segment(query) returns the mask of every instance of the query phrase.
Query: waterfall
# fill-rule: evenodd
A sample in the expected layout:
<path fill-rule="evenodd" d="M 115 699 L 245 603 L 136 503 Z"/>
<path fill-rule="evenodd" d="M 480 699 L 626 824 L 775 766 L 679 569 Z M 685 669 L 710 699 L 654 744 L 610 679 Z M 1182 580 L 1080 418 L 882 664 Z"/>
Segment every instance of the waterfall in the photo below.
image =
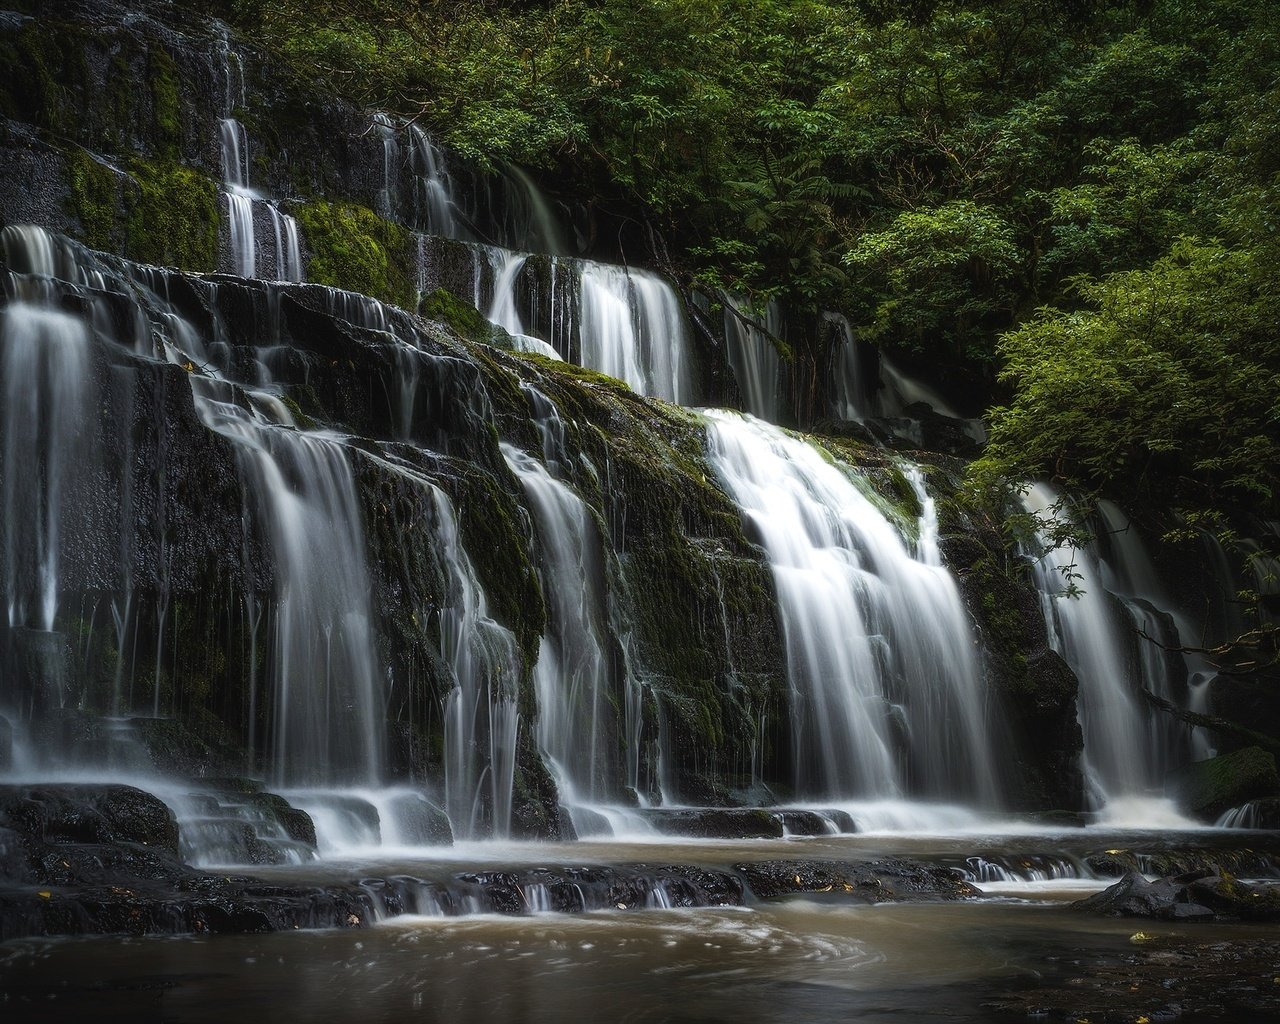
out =
<path fill-rule="evenodd" d="M 414 222 L 422 230 L 429 234 L 458 239 L 467 239 L 472 236 L 465 228 L 455 202 L 454 184 L 444 155 L 428 134 L 412 124 L 409 129 L 411 164 L 415 182 L 414 199 Z"/>
<path fill-rule="evenodd" d="M 692 347 L 680 298 L 668 282 L 654 273 L 580 260 L 579 267 L 580 310 L 579 331 L 582 364 L 627 382 L 636 392 L 680 404 L 693 402 Z"/>
<path fill-rule="evenodd" d="M 988 805 L 999 799 L 984 685 L 972 628 L 953 579 L 940 562 L 932 504 L 926 502 L 921 522 L 910 524 L 918 536 L 913 550 L 853 473 L 810 444 L 755 418 L 719 411 L 707 412 L 709 457 L 726 488 L 740 506 L 750 534 L 762 542 L 777 587 L 791 692 L 795 779 L 800 792 L 813 797 L 961 796 Z M 913 476 L 917 494 L 924 492 L 921 477 Z"/>
<path fill-rule="evenodd" d="M 390 219 L 395 215 L 398 204 L 398 189 L 397 184 L 400 160 L 400 149 L 395 125 L 387 115 L 379 112 L 374 114 L 373 119 L 375 129 L 383 144 L 383 187 L 379 194 L 377 202 L 377 211 L 380 216 Z"/>
<path fill-rule="evenodd" d="M 486 176 L 475 182 L 471 175 L 455 173 L 444 150 L 416 124 L 408 128 L 411 173 L 414 179 L 413 209 L 407 213 L 414 226 L 430 235 L 552 255 L 568 254 L 556 213 L 546 195 L 526 172 L 514 164 L 505 165 L 498 177 Z M 374 115 L 378 126 L 391 124 L 385 115 Z"/>
<path fill-rule="evenodd" d="M 61 526 L 64 514 L 64 497 L 80 467 L 81 435 L 88 425 L 92 407 L 89 370 L 89 334 L 84 321 L 68 314 L 20 302 L 6 307 L 0 327 L 2 390 L 4 405 L 4 453 L 3 476 L 6 594 L 10 627 L 27 626 L 52 631 L 57 608 Z"/>
<path fill-rule="evenodd" d="M 226 115 L 219 122 L 219 138 L 224 189 L 222 193 L 227 201 L 232 274 L 247 278 L 257 277 L 261 268 L 258 257 L 255 218 L 255 204 L 264 205 L 271 220 L 275 279 L 301 282 L 303 275 L 298 226 L 294 217 L 280 211 L 274 203 L 252 188 L 250 182 L 250 158 L 248 136 L 241 122 L 232 115 L 236 103 L 244 104 L 244 87 L 242 71 L 239 91 L 234 89 L 230 50 L 224 40 L 224 55 L 227 83 L 225 106 Z"/>
<path fill-rule="evenodd" d="M 9 267 L 31 276 L 11 282 L 16 297 L 0 314 L 0 393 L 3 397 L 3 463 L 0 485 L 3 494 L 5 590 L 9 625 L 52 631 L 57 610 L 61 537 L 67 496 L 86 461 L 85 432 L 90 428 L 94 402 L 90 364 L 90 329 L 85 320 L 54 308 L 45 292 L 48 280 L 62 271 L 79 280 L 72 260 L 55 239 L 39 229 L 7 227 L 0 237 Z"/>
<path fill-rule="evenodd" d="M 462 543 L 454 510 L 448 496 L 431 484 L 436 516 L 434 533 L 442 562 L 448 573 L 449 599 L 440 614 L 441 652 L 452 671 L 456 684 L 448 696 L 445 717 L 445 780 L 446 808 L 456 837 L 473 838 L 481 834 L 485 804 L 490 804 L 492 836 L 502 838 L 510 834 L 512 796 L 519 717 L 515 694 L 521 668 L 515 637 L 490 617 L 487 598 Z"/>
<path fill-rule="evenodd" d="M 487 319 L 497 324 L 514 337 L 526 335 L 525 327 L 518 309 L 516 290 L 520 275 L 530 255 L 494 246 L 477 247 L 487 259 L 489 272 L 492 280 L 491 302 L 485 314 Z"/>
<path fill-rule="evenodd" d="M 206 425 L 235 444 L 245 488 L 272 544 L 276 599 L 271 664 L 273 778 L 277 783 L 291 785 L 321 782 L 374 783 L 380 778 L 383 762 L 384 712 L 380 671 L 375 649 L 363 526 L 353 473 L 342 437 L 334 434 L 300 431 L 266 379 L 258 389 L 240 388 L 213 376 L 191 378 L 196 407 Z M 174 313 L 167 324 L 171 336 L 165 349 L 171 361 L 208 367 L 213 360 L 196 332 Z"/>
<path fill-rule="evenodd" d="M 1138 529 L 1114 502 L 1104 500 L 1098 505 L 1099 547 L 1104 553 L 1100 566 L 1102 586 L 1120 602 L 1137 650 L 1137 669 L 1141 685 L 1158 697 L 1201 713 L 1208 713 L 1208 685 L 1214 670 L 1203 656 L 1193 653 L 1181 654 L 1176 649 L 1186 643 L 1195 644 L 1198 634 L 1191 620 L 1178 609 L 1155 573 L 1154 565 Z M 1189 760 L 1208 758 L 1214 753 L 1205 730 L 1190 730 L 1178 720 L 1166 714 L 1147 714 L 1147 748 L 1158 778 Z"/>
<path fill-rule="evenodd" d="M 1122 799 L 1159 791 L 1166 771 L 1192 758 L 1192 750 L 1207 754 L 1203 738 L 1191 739 L 1185 726 L 1158 718 L 1141 697 L 1141 687 L 1180 703 L 1175 674 L 1185 678 L 1186 666 L 1179 657 L 1166 655 L 1156 643 L 1178 644 L 1177 619 L 1156 605 L 1164 599 L 1140 539 L 1118 508 L 1106 505 L 1099 511 L 1105 530 L 1109 523 L 1112 558 L 1105 560 L 1098 545 L 1053 547 L 1043 531 L 1036 539 L 1044 549 L 1033 568 L 1051 643 L 1073 669 L 1079 679 L 1078 714 L 1084 737 L 1083 765 L 1090 797 L 1098 807 Z M 1022 497 L 1025 510 L 1047 518 L 1062 506 L 1062 496 L 1046 483 L 1033 484 Z"/>
<path fill-rule="evenodd" d="M 724 307 L 724 322 L 729 360 L 741 394 L 745 411 L 768 422 L 777 422 L 780 414 L 780 379 L 781 361 L 775 340 L 781 337 L 783 330 L 781 308 L 775 300 L 769 300 L 762 324 L 750 310 L 744 297 L 722 292 L 721 301 Z"/>
<path fill-rule="evenodd" d="M 680 297 L 671 283 L 656 273 L 586 260 L 557 257 L 534 261 L 531 254 L 473 242 L 473 305 L 512 336 L 517 348 L 559 359 L 576 357 L 579 364 L 620 379 L 638 393 L 681 404 L 690 404 L 696 400 L 697 388 L 691 334 Z M 537 275 L 543 267 L 549 267 L 546 302 L 538 301 L 543 283 Z"/>
<path fill-rule="evenodd" d="M 875 390 L 868 385 L 851 325 L 844 315 L 826 310 L 822 315 L 822 319 L 834 336 L 835 357 L 832 384 L 832 412 L 836 419 L 859 423 L 879 413 Z"/>
<path fill-rule="evenodd" d="M 524 489 L 537 524 L 542 583 L 548 606 L 548 630 L 542 638 L 534 675 L 539 711 L 536 729 L 538 744 L 554 768 L 563 804 L 599 803 L 612 793 L 608 780 L 609 752 L 616 737 L 611 729 L 610 677 L 605 626 L 599 619 L 605 606 L 599 535 L 590 510 L 571 488 L 554 477 L 541 462 L 519 449 L 503 444 L 504 458 Z"/>

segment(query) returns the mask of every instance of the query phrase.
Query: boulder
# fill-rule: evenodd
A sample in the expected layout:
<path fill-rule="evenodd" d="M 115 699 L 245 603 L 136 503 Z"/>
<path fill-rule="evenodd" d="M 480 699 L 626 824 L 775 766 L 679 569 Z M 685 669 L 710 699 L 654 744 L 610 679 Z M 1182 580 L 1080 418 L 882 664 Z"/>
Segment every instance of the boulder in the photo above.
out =
<path fill-rule="evenodd" d="M 1265 922 L 1280 921 L 1280 889 L 1255 887 L 1239 882 L 1231 876 L 1193 872 L 1149 880 L 1136 871 L 1127 874 L 1118 882 L 1099 893 L 1071 904 L 1072 908 L 1109 917 L 1136 917 L 1185 922 L 1227 920 L 1237 920 Z"/>
<path fill-rule="evenodd" d="M 1253 800 L 1280 796 L 1280 780 L 1274 755 L 1257 747 L 1248 747 L 1224 755 L 1193 763 L 1171 774 L 1167 781 L 1166 789 L 1174 793 L 1191 813 L 1207 822 L 1215 822 L 1224 812 Z"/>

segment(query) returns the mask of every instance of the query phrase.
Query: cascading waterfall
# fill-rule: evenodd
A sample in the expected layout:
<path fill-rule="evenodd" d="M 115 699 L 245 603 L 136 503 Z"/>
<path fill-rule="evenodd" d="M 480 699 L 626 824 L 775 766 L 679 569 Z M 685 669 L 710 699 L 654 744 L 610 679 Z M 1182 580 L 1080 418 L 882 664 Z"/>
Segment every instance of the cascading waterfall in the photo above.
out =
<path fill-rule="evenodd" d="M 1188 618 L 1177 610 L 1155 572 L 1154 565 L 1136 526 L 1114 502 L 1104 500 L 1098 505 L 1099 545 L 1105 554 L 1101 561 L 1103 587 L 1120 602 L 1136 639 L 1138 674 L 1141 686 L 1163 700 L 1203 713 L 1208 713 L 1208 684 L 1214 670 L 1201 655 L 1178 652 L 1185 640 L 1194 644 L 1195 630 Z M 1148 749 L 1154 758 L 1154 771 L 1162 775 L 1188 761 L 1210 757 L 1214 753 L 1204 730 L 1190 730 L 1173 716 L 1163 715 L 1148 715 Z"/>
<path fill-rule="evenodd" d="M 1103 508 L 1103 521 L 1117 528 L 1111 539 L 1113 548 L 1121 553 L 1117 568 L 1102 559 L 1093 544 L 1085 547 L 1052 546 L 1044 532 L 1037 539 L 1044 551 L 1033 566 L 1052 646 L 1062 655 L 1079 678 L 1078 714 L 1084 737 L 1084 769 L 1090 797 L 1096 806 L 1159 792 L 1166 771 L 1190 758 L 1193 745 L 1186 728 L 1156 720 L 1140 693 L 1143 686 L 1168 699 L 1176 699 L 1172 670 L 1186 671 L 1181 659 L 1163 655 L 1156 642 L 1177 640 L 1177 626 L 1151 602 L 1159 597 L 1159 588 L 1139 540 L 1118 508 Z M 1022 500 L 1026 511 L 1047 519 L 1063 506 L 1063 497 L 1046 483 L 1030 485 Z M 1106 584 L 1128 592 L 1120 598 Z M 1146 632 L 1152 640 L 1142 640 L 1138 631 Z"/>
<path fill-rule="evenodd" d="M 480 240 L 477 218 L 463 214 L 457 186 L 442 152 L 425 132 L 410 126 L 412 165 L 416 183 L 414 221 L 426 233 L 469 242 L 473 252 L 473 305 L 511 335 L 518 349 L 570 360 L 623 380 L 639 393 L 687 405 L 697 400 L 692 341 L 682 303 L 672 284 L 654 272 L 567 257 L 554 212 L 538 186 L 514 165 L 504 171 L 506 203 L 497 204 L 507 218 L 494 228 L 503 244 Z M 550 268 L 545 302 L 539 302 L 542 267 Z M 420 265 L 421 289 L 427 290 L 427 268 Z M 545 259 L 530 261 L 535 252 Z"/>
<path fill-rule="evenodd" d="M 852 327 L 845 315 L 828 311 L 822 314 L 823 321 L 835 337 L 835 350 L 832 398 L 832 411 L 836 418 L 848 422 L 862 422 L 870 417 L 878 414 L 878 404 L 874 388 L 869 387 L 859 355 Z"/>
<path fill-rule="evenodd" d="M 19 301 L 5 308 L 0 326 L 0 368 L 4 406 L 3 492 L 6 587 L 9 626 L 52 631 L 57 610 L 63 500 L 81 466 L 81 437 L 92 409 L 89 385 L 89 331 L 80 317 Z"/>
<path fill-rule="evenodd" d="M 791 690 L 796 783 L 810 797 L 963 797 L 988 805 L 999 799 L 986 695 L 972 629 L 954 581 L 938 555 L 931 505 L 926 505 L 914 556 L 898 530 L 843 468 L 811 445 L 755 418 L 712 410 L 707 413 L 710 461 L 741 508 L 748 527 L 763 545 L 774 574 L 786 646 Z"/>
<path fill-rule="evenodd" d="M 234 443 L 243 471 L 242 479 L 273 545 L 276 599 L 271 665 L 273 777 L 283 785 L 328 782 L 375 784 L 380 777 L 383 761 L 384 712 L 380 671 L 374 645 L 364 535 L 352 468 L 339 435 L 300 431 L 285 405 L 269 389 L 269 379 L 258 389 L 239 388 L 213 375 L 192 378 L 196 408 L 206 425 Z M 166 354 L 172 362 L 210 367 L 215 363 L 197 333 L 178 316 L 169 315 Z"/>
<path fill-rule="evenodd" d="M 428 134 L 415 125 L 410 125 L 409 130 L 411 162 L 415 185 L 414 196 L 414 219 L 420 229 L 430 234 L 457 239 L 470 239 L 471 233 L 465 230 L 462 219 L 455 203 L 455 189 L 444 155 Z"/>
<path fill-rule="evenodd" d="M 543 588 L 548 604 L 549 629 L 542 639 L 534 676 L 539 710 L 536 733 L 539 745 L 555 768 L 562 804 L 600 803 L 613 792 L 608 783 L 609 752 L 614 738 L 610 729 L 610 672 L 604 624 L 600 620 L 603 600 L 599 534 L 589 509 L 571 488 L 555 478 L 541 462 L 520 450 L 504 444 L 502 452 L 529 499 L 537 523 Z"/>
<path fill-rule="evenodd" d="M 749 309 L 745 298 L 723 292 L 720 297 L 724 310 L 724 323 L 729 359 L 742 399 L 745 411 L 768 422 L 777 422 L 780 414 L 779 380 L 781 361 L 775 340 L 783 335 L 782 309 L 774 299 L 767 304 L 762 321 Z"/>
<path fill-rule="evenodd" d="M 582 364 L 623 380 L 637 392 L 680 404 L 690 404 L 694 399 L 691 346 L 682 303 L 669 283 L 654 273 L 582 261 L 579 268 L 580 306 L 579 334 Z"/>
<path fill-rule="evenodd" d="M 243 105 L 245 101 L 243 74 L 238 57 L 234 61 L 239 74 L 232 72 L 232 51 L 224 45 L 226 88 L 225 115 L 218 123 L 224 189 L 222 193 L 227 199 L 229 233 L 232 263 L 231 272 L 240 277 L 255 278 L 261 268 L 258 257 L 255 218 L 255 203 L 265 206 L 272 226 L 274 264 L 272 268 L 277 280 L 300 281 L 304 279 L 297 222 L 293 217 L 280 211 L 274 203 L 252 188 L 250 182 L 250 158 L 248 137 L 243 125 L 232 115 L 236 104 Z M 238 77 L 239 89 L 234 86 Z"/>
<path fill-rule="evenodd" d="M 521 665 L 514 636 L 489 615 L 487 598 L 462 543 L 454 510 L 448 496 L 432 485 L 436 513 L 435 534 L 443 562 L 449 573 L 449 600 L 440 617 L 441 649 L 457 683 L 447 698 L 445 721 L 445 778 L 446 808 L 456 836 L 470 839 L 483 834 L 484 808 L 488 802 L 491 834 L 500 839 L 510 834 L 513 785 L 519 717 L 515 690 Z"/>

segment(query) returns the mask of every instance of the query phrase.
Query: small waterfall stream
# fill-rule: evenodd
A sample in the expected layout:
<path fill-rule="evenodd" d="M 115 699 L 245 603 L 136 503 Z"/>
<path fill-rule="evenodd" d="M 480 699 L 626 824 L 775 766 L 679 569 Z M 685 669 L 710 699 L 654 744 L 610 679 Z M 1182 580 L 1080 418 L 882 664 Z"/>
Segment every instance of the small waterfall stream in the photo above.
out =
<path fill-rule="evenodd" d="M 775 339 L 781 339 L 784 327 L 780 305 L 774 300 L 769 300 L 761 320 L 749 309 L 745 297 L 722 293 L 720 297 L 724 310 L 724 325 L 730 363 L 741 394 L 745 410 L 753 416 L 771 423 L 778 423 L 780 414 L 780 380 L 781 360 Z"/>
<path fill-rule="evenodd" d="M 1189 666 L 1182 656 L 1161 649 L 1179 644 L 1179 617 L 1165 610 L 1167 600 L 1135 528 L 1115 505 L 1103 502 L 1099 514 L 1103 535 L 1101 542 L 1084 547 L 1052 546 L 1045 533 L 1037 538 L 1044 551 L 1034 563 L 1034 573 L 1051 642 L 1076 673 L 1080 683 L 1079 717 L 1085 740 L 1084 769 L 1092 801 L 1096 807 L 1161 793 L 1166 772 L 1188 760 L 1212 754 L 1204 737 L 1147 706 L 1142 689 L 1181 705 Z M 1045 483 L 1031 485 L 1022 499 L 1026 511 L 1048 518 L 1063 507 L 1063 496 Z"/>
<path fill-rule="evenodd" d="M 275 203 L 251 187 L 250 178 L 251 159 L 248 135 L 243 125 L 234 115 L 235 108 L 246 104 L 246 94 L 242 61 L 224 38 L 222 49 L 226 84 L 224 114 L 219 123 L 219 134 L 224 190 L 227 206 L 232 274 L 250 279 L 259 276 L 264 264 L 259 258 L 255 217 L 259 209 L 264 209 L 272 228 L 271 270 L 274 279 L 300 282 L 304 277 L 298 225 L 294 217 L 279 210 Z"/>

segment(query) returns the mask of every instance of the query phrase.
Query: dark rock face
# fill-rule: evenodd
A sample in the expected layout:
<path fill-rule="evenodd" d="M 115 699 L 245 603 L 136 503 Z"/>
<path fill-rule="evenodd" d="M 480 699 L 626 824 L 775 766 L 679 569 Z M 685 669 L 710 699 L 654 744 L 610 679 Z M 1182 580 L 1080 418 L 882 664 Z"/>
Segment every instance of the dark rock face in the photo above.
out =
<path fill-rule="evenodd" d="M 143 846 L 176 857 L 178 852 L 178 828 L 172 813 L 159 799 L 139 789 L 122 785 L 61 785 L 57 786 L 0 786 L 0 825 L 21 835 L 34 855 L 38 845 L 59 844 L 78 844 Z"/>
<path fill-rule="evenodd" d="M 1139 873 L 1131 872 L 1110 888 L 1071 905 L 1078 910 L 1115 917 L 1142 917 L 1184 922 L 1223 920 L 1268 922 L 1280 920 L 1280 889 L 1272 888 L 1263 889 L 1243 884 L 1228 876 L 1193 872 L 1148 881 Z"/>
<path fill-rule="evenodd" d="M 1077 715 L 1078 680 L 1061 656 L 1051 649 L 1039 601 L 1022 561 L 1007 549 L 995 523 L 945 502 L 939 505 L 943 556 L 957 574 L 962 595 L 981 632 L 989 676 L 1003 706 L 1013 766 L 1006 776 L 1009 802 L 1018 810 L 1056 809 L 1069 813 L 1083 810 L 1084 785 L 1079 764 L 1084 740 Z"/>
<path fill-rule="evenodd" d="M 764 899 L 794 894 L 832 893 L 834 898 L 846 898 L 867 903 L 966 899 L 981 895 L 980 891 L 967 881 L 959 870 L 943 867 L 932 867 L 909 861 L 893 859 L 864 863 L 796 861 L 767 861 L 737 864 L 735 869 L 744 877 L 755 895 Z"/>
<path fill-rule="evenodd" d="M 765 810 L 749 809 L 657 809 L 645 810 L 645 818 L 663 834 L 718 839 L 781 838 L 784 833 L 782 818 Z"/>

